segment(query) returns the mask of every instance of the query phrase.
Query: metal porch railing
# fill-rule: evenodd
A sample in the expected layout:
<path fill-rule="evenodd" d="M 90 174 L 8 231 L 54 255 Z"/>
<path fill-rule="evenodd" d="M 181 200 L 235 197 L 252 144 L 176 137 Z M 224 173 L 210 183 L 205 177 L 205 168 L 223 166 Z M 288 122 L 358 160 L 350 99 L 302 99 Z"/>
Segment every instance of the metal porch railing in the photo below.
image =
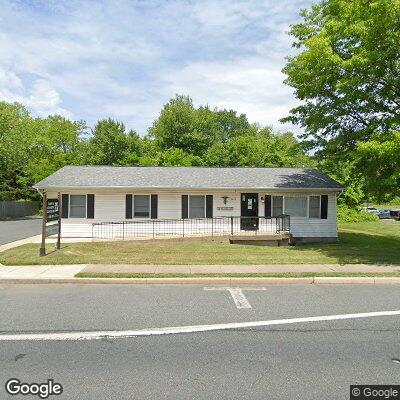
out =
<path fill-rule="evenodd" d="M 226 217 L 185 219 L 156 219 L 138 220 L 115 222 L 101 222 L 92 224 L 92 237 L 95 239 L 120 239 L 143 238 L 155 239 L 162 237 L 188 237 L 203 236 L 226 235 L 251 234 L 279 233 L 290 232 L 290 215 L 281 215 L 274 217 L 240 217 L 236 216 Z"/>

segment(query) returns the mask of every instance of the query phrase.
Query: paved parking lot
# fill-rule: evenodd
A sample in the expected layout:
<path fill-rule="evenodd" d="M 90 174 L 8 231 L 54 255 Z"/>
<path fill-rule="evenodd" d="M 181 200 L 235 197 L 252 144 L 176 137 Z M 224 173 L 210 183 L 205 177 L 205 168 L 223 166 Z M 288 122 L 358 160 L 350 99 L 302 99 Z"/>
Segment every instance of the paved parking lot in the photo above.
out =
<path fill-rule="evenodd" d="M 31 218 L 27 218 L 15 220 L 0 221 L 0 245 L 8 243 L 36 235 L 39 235 L 41 232 L 41 217 L 33 217 Z"/>

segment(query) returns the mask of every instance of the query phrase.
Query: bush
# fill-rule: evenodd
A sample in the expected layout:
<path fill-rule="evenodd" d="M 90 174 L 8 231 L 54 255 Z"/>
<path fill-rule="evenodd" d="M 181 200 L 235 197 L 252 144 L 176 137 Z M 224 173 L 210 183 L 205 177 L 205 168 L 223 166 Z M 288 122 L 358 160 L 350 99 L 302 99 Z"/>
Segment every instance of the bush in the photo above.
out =
<path fill-rule="evenodd" d="M 351 208 L 347 206 L 343 205 L 339 206 L 338 207 L 338 218 L 339 222 L 361 222 L 376 221 L 379 219 L 375 214 L 363 211 L 360 211 L 354 208 Z"/>

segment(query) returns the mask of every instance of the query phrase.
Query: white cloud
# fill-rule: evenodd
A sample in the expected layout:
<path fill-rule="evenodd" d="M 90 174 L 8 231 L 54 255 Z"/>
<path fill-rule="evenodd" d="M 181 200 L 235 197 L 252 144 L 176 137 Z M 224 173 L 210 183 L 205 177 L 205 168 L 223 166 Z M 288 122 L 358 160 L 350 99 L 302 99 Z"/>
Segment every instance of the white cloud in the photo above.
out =
<path fill-rule="evenodd" d="M 37 115 L 58 113 L 78 119 L 84 119 L 90 124 L 101 118 L 111 117 L 121 119 L 126 125 L 144 133 L 158 115 L 163 104 L 177 93 L 190 95 L 196 103 L 235 109 L 240 113 L 246 113 L 251 121 L 283 128 L 278 121 L 296 103 L 291 90 L 282 83 L 284 77 L 280 72 L 284 62 L 284 56 L 291 52 L 290 39 L 286 33 L 290 23 L 295 22 L 300 8 L 311 3 L 311 0 L 201 0 L 194 2 L 184 0 L 133 2 L 128 0 L 96 2 L 58 1 L 30 4 L 0 0 L 0 100 L 23 102 Z"/>
<path fill-rule="evenodd" d="M 167 83 L 166 88 L 166 95 L 170 96 L 176 93 L 190 94 L 197 104 L 208 104 L 213 107 L 232 109 L 247 114 L 249 120 L 265 125 L 271 125 L 279 129 L 289 128 L 289 125 L 284 126 L 280 124 L 279 119 L 287 115 L 289 109 L 297 104 L 291 93 L 290 88 L 283 86 L 282 81 L 284 77 L 277 65 L 271 65 L 268 61 L 250 60 L 218 62 L 200 62 L 188 64 L 181 70 L 174 74 L 167 74 L 164 78 Z"/>
<path fill-rule="evenodd" d="M 24 102 L 28 107 L 41 116 L 46 116 L 50 114 L 56 114 L 64 116 L 68 118 L 72 118 L 72 113 L 68 111 L 60 106 L 61 102 L 59 93 L 54 89 L 48 81 L 41 79 L 34 81 L 30 96 Z"/>
<path fill-rule="evenodd" d="M 32 88 L 29 90 L 25 88 L 21 80 L 14 72 L 5 70 L 0 68 L 0 100 L 11 102 L 19 102 L 23 104 L 31 110 L 37 115 L 45 117 L 51 114 L 55 114 L 62 115 L 68 118 L 72 118 L 72 113 L 61 107 L 61 102 L 59 93 L 53 88 L 49 82 L 43 79 L 39 79 L 34 82 Z"/>

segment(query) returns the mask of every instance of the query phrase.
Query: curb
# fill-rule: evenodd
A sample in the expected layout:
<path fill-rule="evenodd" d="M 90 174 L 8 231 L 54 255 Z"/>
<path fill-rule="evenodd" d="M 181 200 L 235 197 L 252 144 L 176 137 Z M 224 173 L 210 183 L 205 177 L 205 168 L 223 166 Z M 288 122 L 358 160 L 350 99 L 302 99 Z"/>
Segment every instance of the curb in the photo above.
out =
<path fill-rule="evenodd" d="M 319 285 L 328 284 L 367 284 L 371 285 L 378 284 L 400 284 L 400 277 L 324 277 L 302 278 L 256 278 L 250 277 L 246 278 L 206 277 L 204 278 L 76 278 L 54 279 L 23 278 L 19 279 L 11 278 L 6 278 L 0 279 L 0 284 L 129 284 L 152 285 L 162 284 L 183 285 L 187 284 L 192 285 L 255 285 L 264 284 L 268 285 L 309 284 L 315 284 Z"/>

